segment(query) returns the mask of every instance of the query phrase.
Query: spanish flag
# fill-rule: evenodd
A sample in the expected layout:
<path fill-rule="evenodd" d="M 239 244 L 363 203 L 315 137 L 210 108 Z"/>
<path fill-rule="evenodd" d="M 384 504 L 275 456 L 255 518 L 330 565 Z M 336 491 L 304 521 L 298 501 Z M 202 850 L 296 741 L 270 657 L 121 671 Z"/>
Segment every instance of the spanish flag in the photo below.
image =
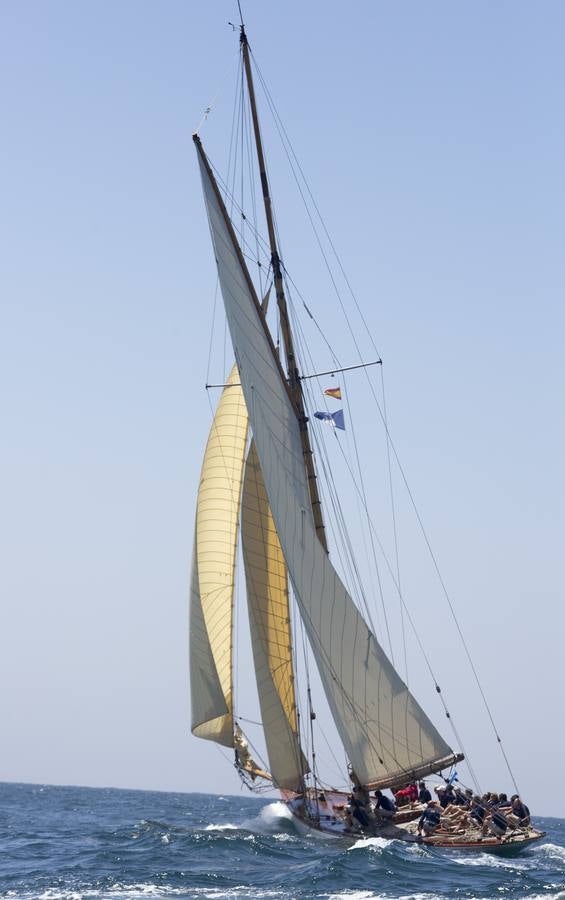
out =
<path fill-rule="evenodd" d="M 337 400 L 341 400 L 342 396 L 340 386 L 335 388 L 329 388 L 324 391 L 324 395 L 331 397 Z"/>

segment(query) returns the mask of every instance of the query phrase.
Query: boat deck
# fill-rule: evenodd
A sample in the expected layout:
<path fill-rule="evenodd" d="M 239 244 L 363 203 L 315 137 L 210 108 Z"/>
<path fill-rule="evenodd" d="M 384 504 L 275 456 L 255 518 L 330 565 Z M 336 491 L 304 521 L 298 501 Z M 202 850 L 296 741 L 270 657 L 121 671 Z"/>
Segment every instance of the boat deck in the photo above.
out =
<path fill-rule="evenodd" d="M 331 791 L 317 792 L 309 791 L 305 797 L 284 791 L 282 796 L 292 814 L 306 827 L 315 831 L 352 841 L 362 838 L 375 837 L 400 840 L 440 849 L 473 850 L 511 855 L 536 842 L 545 836 L 545 832 L 538 831 L 532 827 L 513 830 L 501 838 L 490 835 L 483 836 L 479 828 L 460 829 L 456 831 L 438 830 L 433 836 L 424 837 L 417 834 L 417 822 L 426 805 L 420 804 L 410 804 L 400 809 L 392 819 L 381 820 L 367 829 L 351 829 L 347 825 L 344 812 L 348 802 L 348 796 L 345 792 Z"/>

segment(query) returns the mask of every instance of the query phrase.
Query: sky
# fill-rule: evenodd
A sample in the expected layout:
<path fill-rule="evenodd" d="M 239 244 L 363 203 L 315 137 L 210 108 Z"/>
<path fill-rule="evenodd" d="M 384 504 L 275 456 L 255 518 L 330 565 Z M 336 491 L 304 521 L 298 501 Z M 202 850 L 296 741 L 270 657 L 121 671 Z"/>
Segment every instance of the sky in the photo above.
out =
<path fill-rule="evenodd" d="M 188 689 L 188 588 L 195 496 L 212 407 L 205 389 L 216 278 L 191 135 L 211 106 L 200 134 L 220 172 L 226 167 L 237 61 L 236 4 L 222 0 L 210 4 L 4 0 L 0 9 L 0 285 L 1 471 L 0 662 L 1 780 L 228 793 L 241 789 L 229 759 L 190 735 Z M 560 771 L 565 731 L 562 714 L 563 546 L 565 199 L 565 62 L 562 51 L 565 9 L 560 2 L 355 2 L 344 8 L 292 0 L 280 6 L 245 0 L 244 13 L 251 44 L 384 362 L 390 428 L 522 792 L 535 812 L 565 816 L 563 797 L 539 790 Z M 399 487 L 399 549 L 405 590 L 486 789 L 510 788 L 444 602 Z M 312 255 L 308 222 L 285 178 L 283 155 L 265 116 L 265 138 L 285 262 L 341 359 L 356 361 L 338 306 Z M 378 520 L 385 507 L 370 453 L 378 438 L 373 410 L 364 414 L 364 394 L 350 375 L 347 386 L 357 398 L 360 441 L 368 448 L 364 471 Z M 217 340 L 211 380 L 224 376 Z M 322 369 L 330 361 L 312 336 Z M 427 701 L 430 691 L 416 680 L 417 695 Z"/>

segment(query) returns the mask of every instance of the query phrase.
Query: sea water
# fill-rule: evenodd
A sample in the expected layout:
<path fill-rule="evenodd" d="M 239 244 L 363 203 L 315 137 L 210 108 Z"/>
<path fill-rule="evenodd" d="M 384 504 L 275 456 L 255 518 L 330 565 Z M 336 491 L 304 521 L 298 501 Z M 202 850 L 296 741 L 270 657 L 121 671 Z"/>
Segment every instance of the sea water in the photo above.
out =
<path fill-rule="evenodd" d="M 511 859 L 463 851 L 440 851 L 378 838 L 360 840 L 348 847 L 338 839 L 300 834 L 283 803 L 257 799 L 251 795 L 223 796 L 12 784 L 0 784 L 0 897 L 49 900 L 183 898 L 222 900 L 253 898 L 321 898 L 347 900 L 462 898 L 565 898 L 565 820 L 555 819 L 536 820 L 548 835 L 540 843 Z"/>

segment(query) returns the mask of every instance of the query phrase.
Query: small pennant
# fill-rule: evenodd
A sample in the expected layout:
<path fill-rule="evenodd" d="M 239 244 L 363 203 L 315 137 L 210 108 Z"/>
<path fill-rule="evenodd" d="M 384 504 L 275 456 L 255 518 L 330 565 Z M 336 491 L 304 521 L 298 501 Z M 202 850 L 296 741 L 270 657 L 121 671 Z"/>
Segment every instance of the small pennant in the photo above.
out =
<path fill-rule="evenodd" d="M 344 417 L 343 408 L 332 413 L 321 411 L 314 412 L 314 416 L 332 427 L 345 430 Z"/>
<path fill-rule="evenodd" d="M 337 400 L 342 400 L 341 388 L 339 386 L 334 388 L 329 388 L 324 391 L 324 395 L 331 397 Z"/>

